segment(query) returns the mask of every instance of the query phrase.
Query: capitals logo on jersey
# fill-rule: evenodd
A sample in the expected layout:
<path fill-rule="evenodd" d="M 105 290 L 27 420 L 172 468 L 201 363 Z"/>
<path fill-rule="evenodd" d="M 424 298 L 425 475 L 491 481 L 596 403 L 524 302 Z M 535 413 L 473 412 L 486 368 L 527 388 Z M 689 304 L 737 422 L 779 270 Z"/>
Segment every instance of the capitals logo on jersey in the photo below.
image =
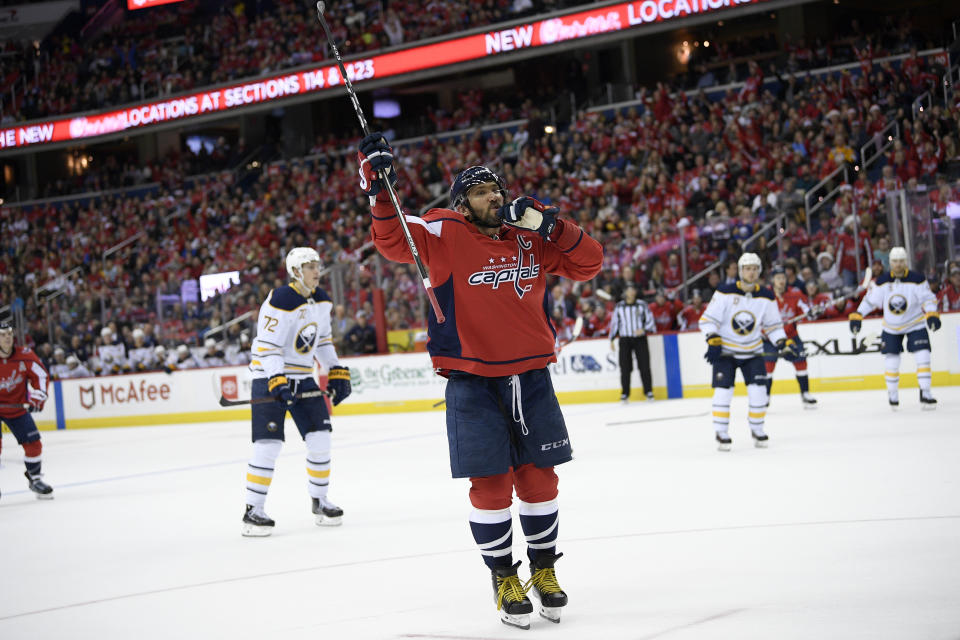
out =
<path fill-rule="evenodd" d="M 310 354 L 314 348 L 318 333 L 318 328 L 316 323 L 311 323 L 302 327 L 298 332 L 295 339 L 294 346 L 296 351 L 301 354 Z"/>
<path fill-rule="evenodd" d="M 888 300 L 888 307 L 891 313 L 898 315 L 904 314 L 907 309 L 908 303 L 905 297 L 899 294 L 893 294 Z"/>
<path fill-rule="evenodd" d="M 532 248 L 532 242 L 521 235 L 517 235 L 518 249 L 517 256 L 510 263 L 506 263 L 506 258 L 501 257 L 502 264 L 497 264 L 493 258 L 489 259 L 491 264 L 471 274 L 468 278 L 468 283 L 473 286 L 491 285 L 494 290 L 498 289 L 501 284 L 512 283 L 517 296 L 522 299 L 525 294 L 532 289 L 533 284 L 521 284 L 525 280 L 536 280 L 540 274 L 540 266 L 536 261 L 534 253 L 528 253 L 529 263 L 524 265 L 524 251 Z"/>
<path fill-rule="evenodd" d="M 731 318 L 731 329 L 738 335 L 744 336 L 748 335 L 753 331 L 756 324 L 756 317 L 749 311 L 744 309 L 736 312 Z"/>

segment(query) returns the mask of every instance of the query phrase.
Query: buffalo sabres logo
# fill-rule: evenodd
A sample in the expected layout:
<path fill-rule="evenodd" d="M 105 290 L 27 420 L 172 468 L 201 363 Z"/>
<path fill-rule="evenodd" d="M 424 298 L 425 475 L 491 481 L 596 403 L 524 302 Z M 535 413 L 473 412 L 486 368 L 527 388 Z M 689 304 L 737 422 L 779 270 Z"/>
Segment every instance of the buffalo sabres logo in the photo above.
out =
<path fill-rule="evenodd" d="M 888 308 L 890 312 L 896 315 L 902 315 L 906 311 L 908 304 L 906 298 L 898 293 L 889 298 L 888 303 Z"/>
<path fill-rule="evenodd" d="M 297 335 L 294 343 L 294 347 L 297 352 L 301 354 L 307 354 L 311 352 L 314 347 L 318 332 L 318 328 L 316 323 L 310 323 L 301 328 Z"/>
<path fill-rule="evenodd" d="M 752 313 L 745 309 L 739 311 L 732 316 L 731 321 L 731 328 L 737 335 L 744 336 L 748 335 L 753 331 L 756 324 L 756 318 Z"/>

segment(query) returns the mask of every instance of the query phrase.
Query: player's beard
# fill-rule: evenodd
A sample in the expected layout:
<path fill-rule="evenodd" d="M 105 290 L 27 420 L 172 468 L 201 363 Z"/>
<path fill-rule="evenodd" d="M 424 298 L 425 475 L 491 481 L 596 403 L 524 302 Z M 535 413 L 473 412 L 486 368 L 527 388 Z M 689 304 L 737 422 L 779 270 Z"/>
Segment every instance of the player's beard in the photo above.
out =
<path fill-rule="evenodd" d="M 476 226 L 491 229 L 497 229 L 503 225 L 497 214 L 499 207 L 492 204 L 488 206 L 482 215 L 475 210 L 472 206 L 467 203 L 466 207 L 470 213 L 472 223 Z"/>

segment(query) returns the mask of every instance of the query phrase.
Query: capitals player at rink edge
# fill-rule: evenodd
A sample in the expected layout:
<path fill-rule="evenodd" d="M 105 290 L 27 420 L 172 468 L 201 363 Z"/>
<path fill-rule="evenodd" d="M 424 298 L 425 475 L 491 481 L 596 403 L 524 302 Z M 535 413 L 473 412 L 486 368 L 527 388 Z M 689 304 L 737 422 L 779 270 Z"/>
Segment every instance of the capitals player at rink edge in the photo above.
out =
<path fill-rule="evenodd" d="M 795 287 L 788 287 L 786 272 L 782 266 L 776 264 L 771 270 L 771 284 L 786 336 L 796 341 L 798 355 L 787 353 L 781 357 L 793 364 L 800 391 L 802 403 L 805 409 L 815 409 L 818 401 L 810 395 L 806 358 L 803 354 L 803 344 L 798 333 L 796 321 L 791 321 L 810 312 L 810 307 L 805 294 Z M 769 402 L 773 379 L 773 375 L 779 355 L 774 350 L 774 345 L 765 339 L 766 386 Z"/>
<path fill-rule="evenodd" d="M 7 322 L 0 322 L 0 421 L 6 424 L 24 450 L 25 475 L 29 486 L 38 499 L 50 499 L 54 498 L 52 487 L 42 480 L 41 465 L 42 444 L 39 431 L 30 413 L 42 411 L 46 399 L 49 377 L 38 356 L 27 346 L 16 348 L 13 326 Z"/>
<path fill-rule="evenodd" d="M 700 319 L 700 329 L 705 335 L 708 346 L 705 358 L 712 366 L 712 385 L 714 389 L 712 412 L 715 435 L 720 451 L 730 451 L 732 441 L 728 433 L 731 400 L 733 396 L 736 370 L 740 368 L 747 388 L 749 409 L 748 420 L 755 446 L 766 447 L 769 439 L 764 429 L 767 402 L 766 375 L 763 354 L 764 338 L 776 344 L 778 350 L 786 356 L 799 357 L 799 349 L 796 341 L 786 336 L 772 290 L 757 283 L 762 269 L 759 257 L 752 253 L 744 253 L 738 260 L 739 280 L 734 283 L 723 284 L 716 291 Z"/>
<path fill-rule="evenodd" d="M 504 181 L 486 166 L 470 166 L 458 174 L 450 189 L 450 209 L 432 209 L 422 217 L 404 216 L 430 276 L 446 321 L 440 325 L 432 311 L 428 319 L 428 350 L 437 373 L 446 377 L 446 420 L 452 477 L 470 479 L 470 529 L 490 572 L 497 606 L 503 623 L 528 629 L 533 606 L 526 594 L 530 589 L 540 602 L 540 616 L 557 623 L 568 598 L 557 581 L 558 482 L 554 467 L 572 459 L 571 445 L 547 366 L 556 360 L 554 348 L 556 333 L 549 317 L 545 274 L 549 273 L 584 282 L 594 277 L 602 267 L 602 246 L 573 222 L 557 217 L 559 211 L 524 195 L 508 203 Z M 379 177 L 396 182 L 392 151 L 380 133 L 363 138 L 358 156 L 362 188 L 371 201 L 373 238 L 378 251 L 390 260 L 409 263 L 414 261 L 397 217 Z M 521 584 L 512 555 L 512 497 L 515 489 L 519 502 L 519 519 L 527 544 L 530 580 Z"/>
<path fill-rule="evenodd" d="M 889 254 L 890 271 L 881 274 L 876 281 L 876 285 L 866 295 L 855 312 L 849 315 L 850 330 L 855 335 L 861 330 L 863 316 L 877 308 L 882 308 L 883 314 L 881 340 L 881 351 L 885 359 L 885 379 L 890 407 L 895 410 L 900 406 L 898 393 L 900 360 L 905 336 L 907 350 L 913 354 L 917 368 L 917 379 L 920 390 L 920 402 L 923 409 L 935 409 L 937 402 L 931 391 L 931 354 L 928 328 L 934 332 L 942 326 L 937 310 L 937 301 L 922 273 L 909 270 L 906 250 L 902 247 L 893 247 Z"/>
<path fill-rule="evenodd" d="M 251 346 L 252 400 L 274 398 L 274 402 L 261 402 L 252 404 L 252 430 L 253 450 L 248 466 L 246 480 L 246 504 L 241 533 L 246 536 L 269 536 L 276 523 L 265 514 L 264 506 L 284 437 L 284 422 L 288 410 L 306 444 L 307 487 L 317 525 L 332 526 L 341 524 L 344 511 L 327 498 L 331 457 L 331 420 L 324 398 L 319 396 L 304 398 L 298 394 L 320 390 L 312 376 L 315 357 L 328 371 L 328 387 L 334 406 L 343 401 L 351 392 L 349 369 L 341 366 L 332 341 L 331 315 L 332 305 L 330 297 L 319 285 L 321 265 L 319 255 L 311 247 L 299 247 L 289 250 L 284 264 L 292 282 L 271 291 L 259 310 L 257 334 Z"/>

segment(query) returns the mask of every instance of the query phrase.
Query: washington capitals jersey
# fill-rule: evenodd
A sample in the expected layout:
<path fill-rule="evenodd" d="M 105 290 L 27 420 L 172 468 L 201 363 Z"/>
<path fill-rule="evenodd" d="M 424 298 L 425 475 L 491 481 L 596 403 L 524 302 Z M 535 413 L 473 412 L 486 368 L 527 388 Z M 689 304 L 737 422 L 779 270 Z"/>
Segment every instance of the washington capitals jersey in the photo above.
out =
<path fill-rule="evenodd" d="M 926 280 L 919 272 L 908 270 L 903 277 L 895 277 L 888 271 L 877 278 L 876 285 L 868 291 L 857 310 L 862 316 L 877 308 L 882 308 L 883 314 L 882 326 L 885 332 L 896 335 L 902 335 L 923 327 L 926 315 L 937 311 L 937 301 Z"/>
<path fill-rule="evenodd" d="M 316 288 L 305 297 L 291 285 L 286 285 L 271 291 L 259 311 L 257 334 L 251 345 L 250 369 L 254 378 L 268 378 L 281 373 L 294 380 L 312 376 L 315 356 L 326 368 L 340 364 L 332 342 L 331 319 L 332 301 L 324 290 Z"/>
<path fill-rule="evenodd" d="M 773 292 L 770 288 L 744 284 L 739 282 L 721 285 L 715 292 L 700 319 L 699 328 L 705 335 L 716 334 L 720 336 L 724 353 L 739 358 L 747 358 L 762 353 L 764 337 L 775 343 L 786 337 L 780 315 Z"/>
<path fill-rule="evenodd" d="M 805 294 L 795 287 L 789 287 L 780 295 L 775 297 L 781 320 L 784 324 L 784 329 L 788 337 L 797 337 L 798 334 L 796 326 L 796 322 L 802 314 L 806 314 L 810 312 L 810 307 Z"/>
<path fill-rule="evenodd" d="M 535 234 L 502 227 L 499 234 L 492 238 L 483 234 L 460 213 L 445 209 L 433 209 L 422 217 L 404 216 L 421 258 L 429 270 L 435 294 L 446 321 L 440 324 L 431 310 L 428 320 L 428 350 L 435 368 L 465 371 L 484 376 L 506 376 L 544 367 L 554 360 L 555 331 L 550 320 L 545 275 L 549 273 L 581 281 L 592 279 L 601 270 L 603 253 L 600 244 L 572 222 L 559 219 L 549 242 Z M 376 247 L 385 258 L 410 264 L 413 260 L 392 206 L 387 202 L 377 202 L 373 207 L 373 236 Z"/>
<path fill-rule="evenodd" d="M 0 358 L 0 404 L 18 405 L 28 401 L 27 384 L 46 393 L 49 378 L 46 370 L 37 355 L 28 347 L 14 347 L 13 353 L 7 358 Z M 0 408 L 0 417 L 5 418 L 17 417 L 26 413 L 24 409 L 17 407 Z"/>

